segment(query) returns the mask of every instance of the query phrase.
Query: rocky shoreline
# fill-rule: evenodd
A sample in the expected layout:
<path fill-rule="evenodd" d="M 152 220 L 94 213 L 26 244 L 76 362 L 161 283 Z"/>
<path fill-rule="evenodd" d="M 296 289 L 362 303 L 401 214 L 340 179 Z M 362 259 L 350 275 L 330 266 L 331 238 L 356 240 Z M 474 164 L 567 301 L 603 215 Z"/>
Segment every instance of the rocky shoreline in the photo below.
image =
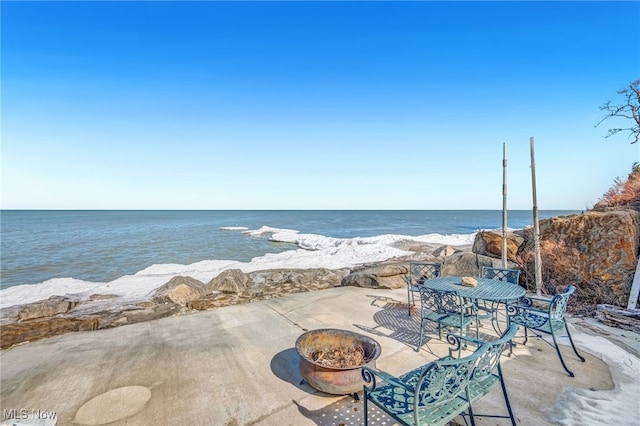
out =
<path fill-rule="evenodd" d="M 142 300 L 125 300 L 114 294 L 70 295 L 57 295 L 41 301 L 0 309 L 0 348 L 5 349 L 15 345 L 70 332 L 103 329 L 176 315 L 279 297 L 288 294 L 319 290 L 341 286 L 355 286 L 380 289 L 402 288 L 406 286 L 406 275 L 411 261 L 433 261 L 442 263 L 442 275 L 477 276 L 482 266 L 501 267 L 501 235 L 495 232 L 482 232 L 477 234 L 474 244 L 456 247 L 423 243 L 408 240 L 398 243 L 399 248 L 413 253 L 404 257 L 381 262 L 340 269 L 278 269 L 257 271 L 246 273 L 238 269 L 226 270 L 206 283 L 187 276 L 176 276 Z M 585 290 L 588 283 L 597 281 L 599 294 L 612 294 L 614 300 L 623 300 L 626 290 L 627 298 L 636 262 L 629 262 L 629 258 L 637 259 L 640 236 L 640 211 L 630 210 L 621 212 L 589 212 L 584 214 L 549 219 L 541 222 L 541 240 L 575 242 L 577 257 L 566 261 L 583 266 L 583 277 L 578 277 Z M 507 249 L 508 267 L 521 268 L 516 260 L 526 258 L 527 250 L 531 250 L 530 229 L 508 233 Z"/>
<path fill-rule="evenodd" d="M 406 275 L 411 261 L 427 260 L 445 262 L 446 258 L 458 254 L 472 255 L 470 246 L 455 247 L 412 243 L 414 254 L 385 262 L 333 270 L 324 268 L 310 269 L 276 269 L 245 273 L 237 269 L 226 270 L 205 284 L 191 277 L 177 276 L 159 288 L 146 300 L 124 302 L 115 294 L 93 294 L 87 297 L 75 295 L 53 296 L 46 300 L 0 309 L 0 337 L 1 349 L 51 336 L 77 331 L 86 331 L 103 329 L 197 311 L 212 309 L 273 298 L 293 293 L 299 293 L 343 286 L 355 286 L 388 289 L 406 287 Z"/>

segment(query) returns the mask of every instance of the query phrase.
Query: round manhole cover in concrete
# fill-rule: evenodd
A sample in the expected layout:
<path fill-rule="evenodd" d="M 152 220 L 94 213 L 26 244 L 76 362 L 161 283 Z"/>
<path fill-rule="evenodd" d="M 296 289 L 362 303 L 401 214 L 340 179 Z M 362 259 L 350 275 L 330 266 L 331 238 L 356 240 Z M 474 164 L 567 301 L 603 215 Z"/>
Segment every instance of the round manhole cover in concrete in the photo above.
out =
<path fill-rule="evenodd" d="M 84 404 L 77 412 L 74 421 L 76 424 L 91 426 L 102 425 L 131 416 L 142 410 L 151 397 L 151 392 L 147 387 L 141 386 L 128 386 L 111 390 L 95 397 Z"/>

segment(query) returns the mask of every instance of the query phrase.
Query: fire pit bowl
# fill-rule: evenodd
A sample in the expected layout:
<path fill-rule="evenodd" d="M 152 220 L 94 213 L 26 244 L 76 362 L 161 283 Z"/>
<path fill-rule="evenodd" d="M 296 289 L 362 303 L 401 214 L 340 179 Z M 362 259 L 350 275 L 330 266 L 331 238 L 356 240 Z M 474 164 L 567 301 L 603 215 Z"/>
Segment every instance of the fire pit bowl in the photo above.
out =
<path fill-rule="evenodd" d="M 344 395 L 360 391 L 363 387 L 363 382 L 361 376 L 361 366 L 375 367 L 376 359 L 381 355 L 381 348 L 378 342 L 371 338 L 357 333 L 338 329 L 319 329 L 309 331 L 299 336 L 296 342 L 296 349 L 300 356 L 300 372 L 304 380 L 312 387 L 326 393 L 338 395 Z"/>

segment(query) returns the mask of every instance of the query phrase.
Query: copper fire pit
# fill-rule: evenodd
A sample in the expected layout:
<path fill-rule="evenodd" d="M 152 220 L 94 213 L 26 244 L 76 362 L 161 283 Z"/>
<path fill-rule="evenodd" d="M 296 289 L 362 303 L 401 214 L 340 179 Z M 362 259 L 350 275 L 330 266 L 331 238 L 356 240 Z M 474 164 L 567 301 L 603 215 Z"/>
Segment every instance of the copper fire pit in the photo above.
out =
<path fill-rule="evenodd" d="M 300 372 L 304 380 L 310 385 L 316 389 L 329 394 L 344 395 L 360 391 L 363 387 L 363 382 L 361 376 L 361 366 L 375 367 L 375 362 L 381 353 L 381 348 L 378 342 L 371 338 L 354 332 L 336 329 L 319 329 L 309 331 L 301 335 L 296 342 L 296 349 L 300 356 Z"/>

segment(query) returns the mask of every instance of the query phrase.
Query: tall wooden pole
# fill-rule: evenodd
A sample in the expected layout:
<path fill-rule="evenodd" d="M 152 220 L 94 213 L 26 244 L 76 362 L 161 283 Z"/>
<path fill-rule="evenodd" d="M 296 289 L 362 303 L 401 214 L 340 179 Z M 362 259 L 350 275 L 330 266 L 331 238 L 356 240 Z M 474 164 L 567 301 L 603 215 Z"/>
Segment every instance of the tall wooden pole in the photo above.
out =
<path fill-rule="evenodd" d="M 539 240 L 539 225 L 538 212 L 536 188 L 535 166 L 534 143 L 534 138 L 530 136 L 531 167 L 532 177 L 533 210 L 534 245 L 534 259 L 535 271 L 536 293 L 539 297 L 541 294 L 542 285 L 541 268 L 540 243 Z"/>
<path fill-rule="evenodd" d="M 502 253 L 501 257 L 502 261 L 502 268 L 507 268 L 507 172 L 507 150 L 506 143 L 503 143 L 503 180 L 502 193 L 503 197 L 502 220 Z"/>

